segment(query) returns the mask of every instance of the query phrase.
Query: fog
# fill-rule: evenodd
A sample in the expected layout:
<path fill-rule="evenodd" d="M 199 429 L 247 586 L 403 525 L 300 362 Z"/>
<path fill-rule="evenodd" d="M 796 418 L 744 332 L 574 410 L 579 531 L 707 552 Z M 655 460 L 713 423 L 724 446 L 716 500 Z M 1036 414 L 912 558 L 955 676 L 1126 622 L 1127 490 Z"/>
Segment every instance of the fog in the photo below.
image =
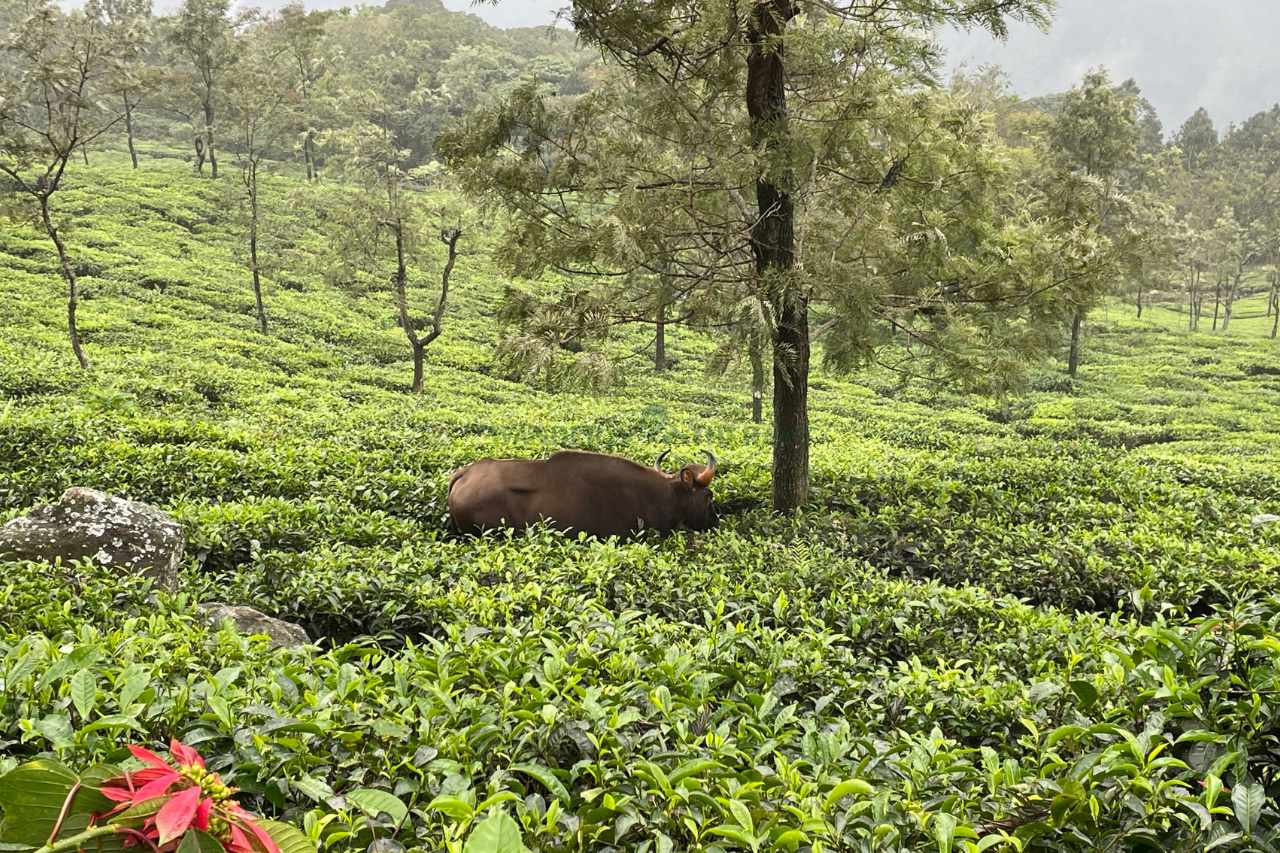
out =
<path fill-rule="evenodd" d="M 1015 26 L 1007 42 L 997 42 L 984 33 L 944 32 L 950 67 L 996 63 L 1005 68 L 1019 94 L 1033 96 L 1067 89 L 1092 67 L 1105 65 L 1117 80 L 1134 77 L 1158 111 L 1167 129 L 1175 129 L 1199 106 L 1206 106 L 1221 128 L 1280 101 L 1280 50 L 1275 50 L 1274 37 L 1280 30 L 1280 4 L 1275 0 L 1217 0 L 1213 4 L 1189 0 L 1061 0 L 1054 25 L 1048 35 L 1031 26 Z M 503 0 L 496 6 L 472 6 L 469 0 L 443 0 L 449 8 L 471 12 L 498 26 L 528 26 L 550 23 L 564 0 Z"/>

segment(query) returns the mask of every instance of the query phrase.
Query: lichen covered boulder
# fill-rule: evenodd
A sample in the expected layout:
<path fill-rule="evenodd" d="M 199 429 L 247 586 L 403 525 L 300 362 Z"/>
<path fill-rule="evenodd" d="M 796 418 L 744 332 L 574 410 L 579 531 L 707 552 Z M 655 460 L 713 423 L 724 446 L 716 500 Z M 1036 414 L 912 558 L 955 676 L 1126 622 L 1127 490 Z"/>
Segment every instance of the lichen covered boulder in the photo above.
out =
<path fill-rule="evenodd" d="M 92 489 L 75 487 L 67 490 L 56 503 L 38 507 L 0 527 L 0 558 L 13 560 L 56 561 L 91 560 L 99 566 L 125 574 L 137 574 L 150 578 L 157 587 L 170 591 L 176 590 L 178 569 L 184 554 L 185 538 L 182 526 L 167 514 L 147 504 L 127 500 Z"/>
<path fill-rule="evenodd" d="M 204 602 L 198 606 L 204 617 L 211 624 L 218 628 L 229 620 L 239 632 L 246 635 L 267 635 L 273 648 L 289 648 L 308 645 L 311 641 L 305 630 L 297 625 L 265 614 L 251 607 L 234 605 L 218 602 Z"/>

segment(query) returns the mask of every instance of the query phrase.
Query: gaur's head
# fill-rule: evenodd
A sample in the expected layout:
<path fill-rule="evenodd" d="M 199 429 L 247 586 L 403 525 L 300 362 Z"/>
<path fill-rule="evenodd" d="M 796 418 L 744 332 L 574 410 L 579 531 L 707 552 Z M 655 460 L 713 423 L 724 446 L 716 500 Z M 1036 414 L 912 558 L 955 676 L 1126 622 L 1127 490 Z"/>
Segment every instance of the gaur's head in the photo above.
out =
<path fill-rule="evenodd" d="M 707 465 L 690 464 L 685 466 L 677 473 L 669 476 L 675 492 L 676 514 L 684 527 L 696 531 L 703 531 L 714 527 L 717 520 L 710 486 L 716 475 L 717 463 L 711 451 L 703 451 L 707 457 Z M 660 471 L 665 452 L 655 465 Z"/>

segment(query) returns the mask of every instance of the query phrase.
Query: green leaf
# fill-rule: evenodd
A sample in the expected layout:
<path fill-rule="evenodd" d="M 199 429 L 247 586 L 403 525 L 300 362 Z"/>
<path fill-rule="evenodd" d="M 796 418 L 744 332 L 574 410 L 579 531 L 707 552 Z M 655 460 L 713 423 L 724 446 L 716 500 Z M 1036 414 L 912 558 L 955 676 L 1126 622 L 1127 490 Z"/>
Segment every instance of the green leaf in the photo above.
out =
<path fill-rule="evenodd" d="M 754 835 L 754 822 L 749 808 L 743 802 L 736 800 L 729 800 L 728 807 L 735 820 L 749 835 Z"/>
<path fill-rule="evenodd" d="M 684 779 L 701 775 L 711 770 L 723 767 L 719 762 L 709 759 L 696 759 L 683 764 L 670 774 L 669 781 L 675 787 Z"/>
<path fill-rule="evenodd" d="M 103 716 L 80 729 L 81 734 L 90 734 L 98 731 L 117 728 L 142 732 L 146 731 L 134 717 L 116 714 Z"/>
<path fill-rule="evenodd" d="M 709 828 L 706 833 L 733 840 L 737 842 L 748 849 L 755 849 L 756 842 L 753 836 L 738 826 L 726 825 L 721 825 Z"/>
<path fill-rule="evenodd" d="M 566 807 L 571 805 L 571 797 L 567 789 L 551 770 L 541 765 L 529 763 L 514 764 L 509 768 L 513 772 L 518 772 L 530 776 L 541 784 Z"/>
<path fill-rule="evenodd" d="M 57 713 L 48 715 L 38 721 L 35 725 L 36 730 L 52 744 L 54 748 L 65 749 L 74 746 L 74 730 L 67 714 L 63 713 Z"/>
<path fill-rule="evenodd" d="M 855 795 L 862 797 L 870 796 L 875 790 L 870 784 L 862 780 L 850 779 L 837 784 L 828 794 L 825 801 L 825 807 L 828 811 L 838 802 L 848 796 Z"/>
<path fill-rule="evenodd" d="M 124 811 L 113 819 L 119 822 L 140 822 L 156 814 L 162 806 L 166 803 L 168 798 L 164 796 L 157 796 L 137 804 Z"/>
<path fill-rule="evenodd" d="M 803 831 L 792 829 L 784 832 L 772 839 L 772 844 L 777 847 L 789 851 L 796 851 L 800 845 L 808 842 L 808 837 Z"/>
<path fill-rule="evenodd" d="M 470 835 L 464 847 L 463 853 L 527 853 L 518 824 L 504 810 L 492 811 L 487 818 L 476 826 Z"/>
<path fill-rule="evenodd" d="M 258 823 L 276 843 L 282 853 L 316 853 L 316 847 L 305 834 L 293 826 L 282 822 L 270 820 L 259 820 Z"/>
<path fill-rule="evenodd" d="M 82 722 L 87 722 L 90 715 L 96 706 L 97 696 L 97 678 L 89 669 L 83 669 L 74 674 L 70 681 L 70 692 L 73 703 Z"/>
<path fill-rule="evenodd" d="M 216 694 L 210 694 L 207 698 L 207 702 L 217 718 L 223 725 L 226 730 L 230 731 L 234 730 L 234 720 L 230 710 L 228 702 L 222 697 Z"/>
<path fill-rule="evenodd" d="M 1242 837 L 1241 833 L 1236 832 L 1232 832 L 1217 837 L 1206 843 L 1203 849 L 1206 853 L 1212 850 L 1229 845 L 1240 839 Z"/>
<path fill-rule="evenodd" d="M 441 795 L 434 798 L 427 806 L 428 810 L 438 811 L 458 821 L 463 821 L 472 817 L 474 809 L 471 803 L 454 796 Z"/>
<path fill-rule="evenodd" d="M 1232 791 L 1231 800 L 1235 816 L 1247 835 L 1252 835 L 1256 827 L 1266 800 L 1266 793 L 1264 787 L 1258 782 L 1237 784 Z"/>
<path fill-rule="evenodd" d="M 345 795 L 346 800 L 353 804 L 370 817 L 376 817 L 380 814 L 384 813 L 390 816 L 393 823 L 399 825 L 404 821 L 408 813 L 408 808 L 399 798 L 388 792 L 378 789 L 362 788 L 351 791 Z"/>
<path fill-rule="evenodd" d="M 1045 739 L 1045 748 L 1051 748 L 1062 739 L 1080 737 L 1085 731 L 1083 727 L 1076 725 L 1064 725 L 1055 729 L 1048 734 Z"/>
<path fill-rule="evenodd" d="M 127 710 L 134 700 L 145 691 L 151 681 L 151 674 L 146 668 L 139 664 L 133 664 L 123 672 L 123 683 L 120 687 L 120 693 L 118 698 L 119 708 L 122 712 Z"/>
<path fill-rule="evenodd" d="M 40 759 L 19 766 L 0 778 L 0 809 L 5 817 L 0 822 L 0 838 L 7 842 L 38 847 L 44 845 L 53 831 L 69 795 L 80 779 L 70 769 L 55 761 Z M 110 806 L 110 802 L 91 786 L 83 786 L 78 789 L 62 823 L 61 837 L 77 834 L 87 828 L 91 815 Z"/>
<path fill-rule="evenodd" d="M 290 784 L 297 790 L 319 803 L 335 796 L 333 789 L 326 783 L 308 775 L 296 780 L 291 780 Z"/>
<path fill-rule="evenodd" d="M 937 813 L 934 818 L 934 837 L 937 842 L 939 853 L 950 853 L 953 849 L 957 821 L 955 817 L 947 813 Z"/>
<path fill-rule="evenodd" d="M 1081 708 L 1087 710 L 1093 706 L 1099 700 L 1099 693 L 1097 689 L 1091 682 L 1082 680 L 1073 680 L 1069 683 L 1071 689 L 1079 701 Z"/>
<path fill-rule="evenodd" d="M 176 853 L 225 853 L 225 849 L 219 841 L 208 833 L 195 829 L 190 829 L 184 835 L 182 841 L 178 847 Z"/>

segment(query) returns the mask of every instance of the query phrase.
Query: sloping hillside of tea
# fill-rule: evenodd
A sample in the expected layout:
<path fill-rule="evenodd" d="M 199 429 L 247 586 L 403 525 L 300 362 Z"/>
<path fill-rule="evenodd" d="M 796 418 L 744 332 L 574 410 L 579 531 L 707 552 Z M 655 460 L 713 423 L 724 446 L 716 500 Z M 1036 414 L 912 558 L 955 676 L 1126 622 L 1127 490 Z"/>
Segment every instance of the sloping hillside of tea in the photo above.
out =
<path fill-rule="evenodd" d="M 505 809 L 534 850 L 1270 850 L 1278 843 L 1280 600 L 1272 595 L 1280 562 L 1280 525 L 1252 525 L 1255 515 L 1280 512 L 1280 349 L 1262 336 L 1189 334 L 1154 309 L 1141 323 L 1119 306 L 1094 318 L 1078 383 L 1046 366 L 1027 395 L 1002 403 L 902 385 L 888 375 L 814 377 L 814 507 L 795 520 L 768 514 L 768 427 L 751 424 L 744 377 L 706 377 L 698 359 L 714 344 L 688 331 L 674 333 L 675 370 L 656 377 L 634 356 L 624 384 L 601 396 L 554 393 L 505 380 L 493 363 L 494 302 L 505 284 L 475 233 L 459 265 L 445 334 L 429 352 L 425 395 L 408 395 L 409 353 L 380 282 L 334 283 L 324 245 L 301 212 L 281 214 L 292 240 L 267 286 L 270 334 L 255 331 L 252 294 L 221 189 L 160 158 L 136 172 L 104 153 L 59 201 L 78 218 L 68 236 L 87 294 L 79 315 L 93 371 L 73 370 L 53 255 L 36 233 L 8 225 L 0 235 L 0 515 L 8 519 L 79 484 L 158 504 L 185 524 L 190 545 L 181 594 L 161 597 L 90 566 L 5 565 L 0 592 L 0 772 L 39 753 L 77 764 L 123 758 L 125 743 L 194 743 L 258 811 L 298 823 L 326 850 L 460 849 L 482 815 Z M 446 474 L 477 455 L 536 455 L 565 446 L 688 460 L 708 446 L 722 459 L 723 525 L 713 533 L 629 544 L 570 541 L 548 532 L 459 540 L 444 527 Z M 252 605 L 304 625 L 319 647 L 290 651 L 199 624 L 193 602 L 212 599 Z M 426 305 L 440 260 L 415 271 L 414 304 Z M 270 188 L 278 200 L 300 187 L 282 176 Z"/>

